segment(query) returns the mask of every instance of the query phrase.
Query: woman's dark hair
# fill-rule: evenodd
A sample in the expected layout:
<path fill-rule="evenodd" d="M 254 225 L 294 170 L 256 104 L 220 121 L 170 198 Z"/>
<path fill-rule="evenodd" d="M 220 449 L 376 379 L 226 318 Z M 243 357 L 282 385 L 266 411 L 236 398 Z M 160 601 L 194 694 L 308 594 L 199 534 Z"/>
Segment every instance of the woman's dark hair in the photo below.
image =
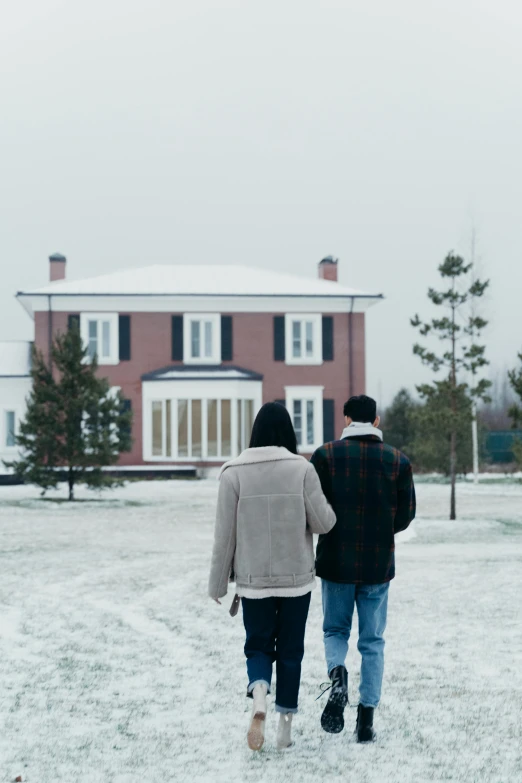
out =
<path fill-rule="evenodd" d="M 250 444 L 250 448 L 257 448 L 271 446 L 285 447 L 290 452 L 296 454 L 298 453 L 296 434 L 289 414 L 285 406 L 275 402 L 270 402 L 262 406 L 255 420 L 253 427 Z"/>

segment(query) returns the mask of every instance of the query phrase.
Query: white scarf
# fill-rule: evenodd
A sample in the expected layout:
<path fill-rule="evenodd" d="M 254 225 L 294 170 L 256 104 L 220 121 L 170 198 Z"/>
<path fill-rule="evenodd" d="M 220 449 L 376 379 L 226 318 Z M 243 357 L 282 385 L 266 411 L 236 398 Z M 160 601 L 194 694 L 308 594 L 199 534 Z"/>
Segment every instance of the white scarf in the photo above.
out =
<path fill-rule="evenodd" d="M 342 434 L 341 439 L 371 435 L 378 437 L 383 442 L 383 434 L 381 430 L 373 426 L 371 422 L 366 423 L 360 422 L 352 422 L 349 426 L 344 429 Z"/>

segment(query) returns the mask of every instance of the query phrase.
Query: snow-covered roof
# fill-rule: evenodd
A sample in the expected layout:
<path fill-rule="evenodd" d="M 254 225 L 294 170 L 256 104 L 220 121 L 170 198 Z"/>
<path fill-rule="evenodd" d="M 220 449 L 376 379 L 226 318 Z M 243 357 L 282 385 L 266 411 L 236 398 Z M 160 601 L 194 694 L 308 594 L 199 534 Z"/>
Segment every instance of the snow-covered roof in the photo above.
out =
<path fill-rule="evenodd" d="M 177 365 L 169 367 L 165 367 L 143 375 L 141 380 L 148 381 L 179 380 L 244 380 L 253 381 L 263 380 L 263 375 L 239 367 L 218 365 L 200 366 L 182 366 Z"/>
<path fill-rule="evenodd" d="M 328 296 L 381 298 L 381 294 L 366 292 L 344 286 L 337 282 L 315 278 L 309 278 L 269 270 L 238 265 L 152 265 L 134 269 L 128 269 L 80 280 L 60 280 L 34 291 L 20 292 L 20 296 L 35 294 L 72 295 L 167 295 L 250 296 Z"/>
<path fill-rule="evenodd" d="M 18 377 L 29 376 L 31 368 L 31 343 L 27 341 L 0 341 L 0 377 Z"/>

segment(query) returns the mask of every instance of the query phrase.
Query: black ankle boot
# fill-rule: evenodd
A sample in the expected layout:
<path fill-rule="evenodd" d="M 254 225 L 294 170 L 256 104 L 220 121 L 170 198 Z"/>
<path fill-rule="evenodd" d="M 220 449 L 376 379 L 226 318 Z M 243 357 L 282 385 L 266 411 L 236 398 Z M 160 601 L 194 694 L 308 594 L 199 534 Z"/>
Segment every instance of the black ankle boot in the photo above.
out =
<path fill-rule="evenodd" d="M 366 707 L 359 703 L 358 708 L 356 729 L 357 739 L 359 743 L 373 742 L 375 739 L 375 733 L 373 727 L 374 707 Z"/>
<path fill-rule="evenodd" d="M 330 677 L 332 684 L 328 701 L 321 718 L 321 724 L 323 729 L 329 733 L 340 733 L 344 727 L 344 710 L 348 702 L 348 672 L 344 666 L 336 666 L 330 673 Z"/>

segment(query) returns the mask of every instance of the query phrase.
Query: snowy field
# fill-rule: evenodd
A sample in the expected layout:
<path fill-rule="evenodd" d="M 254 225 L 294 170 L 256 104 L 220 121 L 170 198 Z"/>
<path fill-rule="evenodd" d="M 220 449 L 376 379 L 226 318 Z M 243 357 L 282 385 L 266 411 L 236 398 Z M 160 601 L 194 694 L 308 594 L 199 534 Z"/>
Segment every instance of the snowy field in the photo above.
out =
<path fill-rule="evenodd" d="M 459 487 L 459 523 L 446 522 L 449 487 L 429 484 L 418 485 L 419 519 L 398 541 L 397 577 L 391 588 L 383 701 L 376 715 L 377 744 L 359 747 L 354 740 L 355 708 L 347 712 L 347 730 L 337 737 L 323 734 L 318 720 L 327 696 L 315 702 L 326 675 L 323 658 L 319 589 L 313 594 L 299 712 L 295 722 L 296 751 L 285 755 L 274 750 L 276 715 L 270 714 L 265 750 L 255 756 L 245 746 L 248 711 L 241 617 L 229 618 L 228 603 L 220 608 L 205 597 L 217 481 L 132 483 L 99 500 L 81 490 L 80 497 L 92 499 L 73 505 L 39 500 L 36 489 L 0 486 L 0 781 L 13 781 L 19 774 L 26 783 L 161 783 L 165 781 L 207 781 L 211 783 L 316 783 L 320 781 L 351 783 L 422 783 L 436 781 L 511 783 L 522 780 L 522 484 Z M 351 702 L 356 706 L 359 662 L 354 643 L 349 658 Z"/>

